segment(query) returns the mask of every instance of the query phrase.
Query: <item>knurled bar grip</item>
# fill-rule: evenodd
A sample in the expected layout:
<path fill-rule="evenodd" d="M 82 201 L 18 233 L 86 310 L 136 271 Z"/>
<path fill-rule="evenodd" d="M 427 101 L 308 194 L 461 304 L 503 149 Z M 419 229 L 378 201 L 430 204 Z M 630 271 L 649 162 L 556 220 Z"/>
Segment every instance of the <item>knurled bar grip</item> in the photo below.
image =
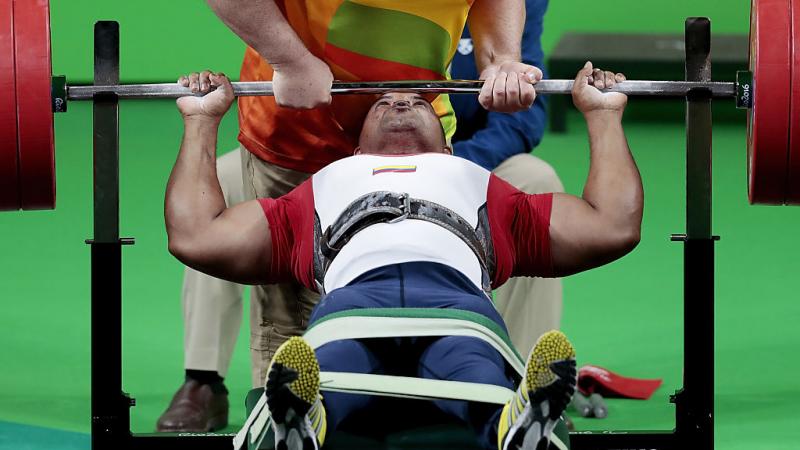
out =
<path fill-rule="evenodd" d="M 441 81 L 415 81 L 362 82 L 334 82 L 331 90 L 331 94 L 379 94 L 392 91 L 407 90 L 422 93 L 453 94 L 478 94 L 484 82 L 459 80 Z M 634 96 L 686 97 L 691 90 L 709 90 L 713 97 L 735 97 L 737 93 L 737 85 L 733 82 L 644 81 L 639 80 L 626 80 L 603 92 L 618 92 Z M 176 98 L 184 96 L 195 95 L 187 88 L 174 83 L 162 83 L 158 84 L 131 84 L 104 86 L 67 86 L 67 100 L 90 100 L 97 94 L 112 93 L 121 98 L 140 99 Z M 271 82 L 233 82 L 235 96 L 272 96 L 274 93 Z M 535 86 L 538 94 L 567 94 L 571 92 L 574 80 L 540 80 Z"/>

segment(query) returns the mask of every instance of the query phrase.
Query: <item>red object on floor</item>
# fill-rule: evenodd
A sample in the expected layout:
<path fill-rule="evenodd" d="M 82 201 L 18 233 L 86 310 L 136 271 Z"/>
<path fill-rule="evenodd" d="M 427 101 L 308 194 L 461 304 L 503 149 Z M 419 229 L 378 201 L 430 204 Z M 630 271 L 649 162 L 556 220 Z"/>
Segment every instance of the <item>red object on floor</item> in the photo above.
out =
<path fill-rule="evenodd" d="M 588 365 L 583 365 L 578 372 L 578 389 L 585 395 L 590 395 L 596 393 L 608 398 L 623 398 L 640 399 L 645 400 L 650 398 L 654 392 L 662 383 L 662 379 L 640 379 L 625 377 L 598 366 Z"/>

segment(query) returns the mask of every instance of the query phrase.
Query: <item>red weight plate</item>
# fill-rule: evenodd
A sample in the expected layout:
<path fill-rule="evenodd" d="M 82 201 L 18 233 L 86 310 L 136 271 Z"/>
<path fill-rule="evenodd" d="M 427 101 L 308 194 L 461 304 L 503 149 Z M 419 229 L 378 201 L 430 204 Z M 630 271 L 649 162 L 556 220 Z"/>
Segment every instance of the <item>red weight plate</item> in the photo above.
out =
<path fill-rule="evenodd" d="M 53 115 L 51 103 L 51 68 L 49 6 L 48 0 L 15 0 L 14 7 L 16 63 L 16 88 L 18 108 L 17 119 L 20 185 L 22 209 L 53 209 L 55 205 L 55 171 L 54 148 Z"/>
<path fill-rule="evenodd" d="M 791 0 L 792 47 L 792 62 L 791 95 L 790 131 L 787 188 L 786 204 L 800 204 L 800 0 Z"/>
<path fill-rule="evenodd" d="M 751 6 L 750 52 L 750 69 L 753 73 L 754 83 L 753 107 L 749 112 L 747 124 L 748 146 L 748 174 L 749 198 L 751 203 L 774 204 L 784 204 L 786 197 L 786 188 L 789 132 L 791 59 L 790 0 L 753 0 Z"/>
<path fill-rule="evenodd" d="M 17 131 L 17 111 L 15 85 L 14 54 L 14 27 L 13 0 L 0 0 L 0 211 L 20 209 L 18 178 Z"/>

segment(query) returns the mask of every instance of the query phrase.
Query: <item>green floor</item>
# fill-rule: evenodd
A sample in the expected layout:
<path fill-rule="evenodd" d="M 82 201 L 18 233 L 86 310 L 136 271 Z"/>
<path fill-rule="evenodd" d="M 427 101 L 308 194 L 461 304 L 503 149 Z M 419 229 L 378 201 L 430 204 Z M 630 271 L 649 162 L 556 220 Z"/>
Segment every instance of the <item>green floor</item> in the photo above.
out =
<path fill-rule="evenodd" d="M 0 297 L 3 305 L 0 317 L 0 448 L 21 448 L 11 435 L 33 429 L 12 424 L 23 424 L 70 432 L 89 432 L 89 248 L 82 242 L 91 235 L 91 108 L 85 104 L 71 104 L 69 113 L 56 117 L 59 208 L 55 211 L 0 214 Z M 745 188 L 744 126 L 730 121 L 715 126 L 715 233 L 723 236 L 717 247 L 716 396 L 716 438 L 719 449 L 796 449 L 800 440 L 800 417 L 795 406 L 800 395 L 797 327 L 800 316 L 798 268 L 800 208 L 748 207 Z M 611 401 L 607 420 L 576 420 L 580 429 L 671 429 L 675 412 L 666 399 L 680 385 L 682 336 L 682 247 L 669 241 L 669 234 L 683 231 L 684 128 L 681 122 L 629 121 L 626 128 L 645 182 L 646 204 L 642 242 L 633 254 L 609 266 L 565 280 L 564 328 L 579 350 L 579 363 L 597 364 L 629 376 L 664 379 L 664 384 L 649 401 Z M 122 236 L 135 236 L 138 245 L 124 249 L 124 387 L 138 399 L 131 417 L 134 431 L 149 432 L 182 378 L 181 265 L 167 254 L 162 211 L 164 186 L 179 143 L 180 120 L 171 102 L 127 102 L 121 109 Z M 555 165 L 569 191 L 579 194 L 588 164 L 585 130 L 575 115 L 568 135 L 547 135 L 538 154 Z M 243 328 L 227 381 L 233 402 L 231 431 L 244 421 L 241 400 L 249 386 L 247 330 Z M 230 114 L 219 139 L 223 150 L 235 146 L 236 119 Z M 63 440 L 60 448 L 77 448 Z"/>

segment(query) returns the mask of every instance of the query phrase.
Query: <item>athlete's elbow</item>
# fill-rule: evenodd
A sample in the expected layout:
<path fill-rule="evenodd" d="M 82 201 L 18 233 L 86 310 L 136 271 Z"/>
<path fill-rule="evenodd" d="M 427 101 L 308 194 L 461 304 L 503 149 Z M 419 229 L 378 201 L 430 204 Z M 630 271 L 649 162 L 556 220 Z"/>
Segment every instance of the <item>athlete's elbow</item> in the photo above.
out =
<path fill-rule="evenodd" d="M 634 226 L 623 232 L 621 239 L 621 247 L 626 254 L 632 251 L 637 247 L 641 240 L 641 230 L 640 226 Z"/>
<path fill-rule="evenodd" d="M 613 252 L 621 256 L 632 252 L 638 245 L 641 239 L 641 227 L 640 223 L 633 223 L 629 224 L 617 225 L 610 244 L 613 249 Z"/>
<path fill-rule="evenodd" d="M 611 233 L 616 249 L 623 255 L 633 251 L 638 245 L 641 240 L 641 231 L 643 208 L 641 195 L 637 195 L 635 199 L 631 203 L 629 207 L 619 209 L 609 224 L 609 228 L 615 230 Z"/>
<path fill-rule="evenodd" d="M 187 246 L 181 239 L 174 237 L 171 233 L 168 236 L 168 250 L 171 255 L 178 259 L 182 261 L 186 251 Z"/>
<path fill-rule="evenodd" d="M 194 243 L 192 238 L 184 234 L 173 232 L 168 234 L 168 251 L 178 260 L 187 265 L 194 265 L 197 258 L 197 247 Z"/>
<path fill-rule="evenodd" d="M 185 264 L 194 257 L 197 246 L 197 238 L 200 230 L 197 224 L 197 220 L 170 207 L 171 203 L 167 201 L 167 207 L 165 211 L 165 221 L 168 244 L 168 250 L 172 255 Z"/>

